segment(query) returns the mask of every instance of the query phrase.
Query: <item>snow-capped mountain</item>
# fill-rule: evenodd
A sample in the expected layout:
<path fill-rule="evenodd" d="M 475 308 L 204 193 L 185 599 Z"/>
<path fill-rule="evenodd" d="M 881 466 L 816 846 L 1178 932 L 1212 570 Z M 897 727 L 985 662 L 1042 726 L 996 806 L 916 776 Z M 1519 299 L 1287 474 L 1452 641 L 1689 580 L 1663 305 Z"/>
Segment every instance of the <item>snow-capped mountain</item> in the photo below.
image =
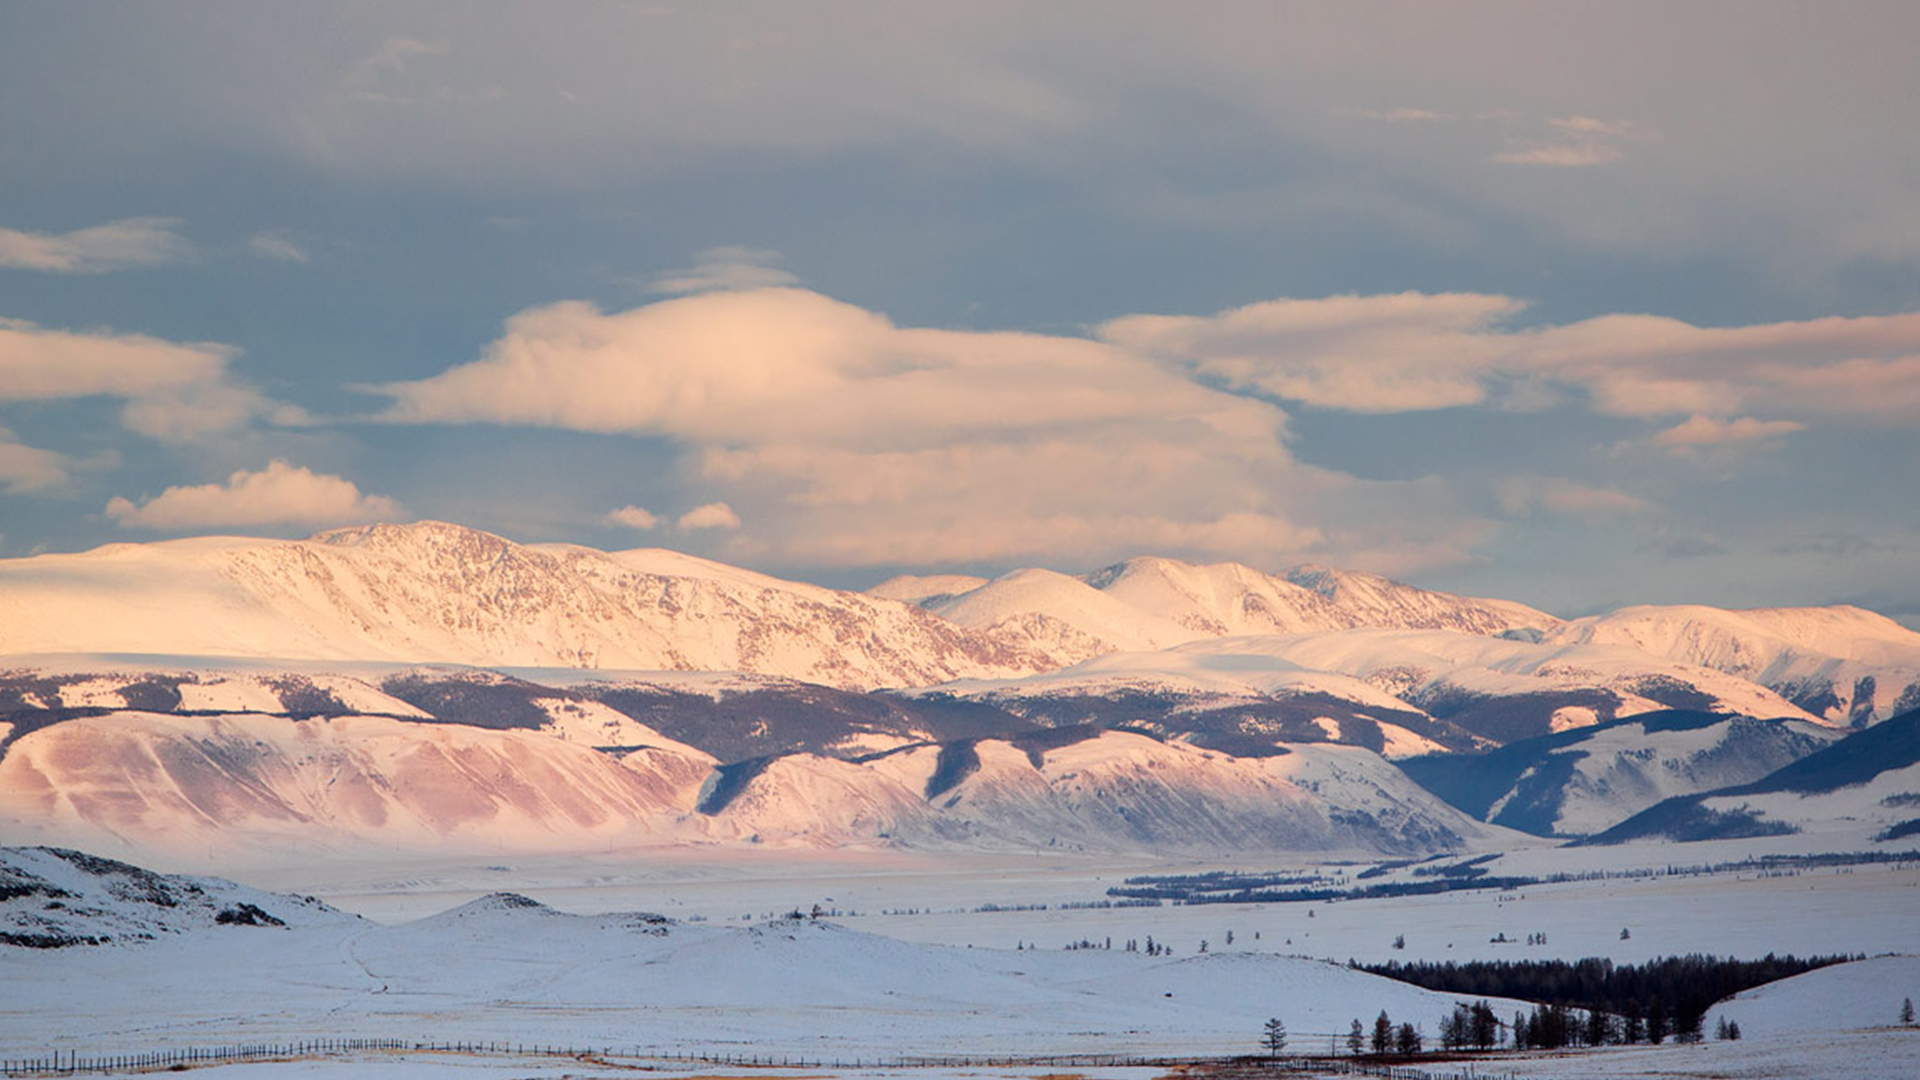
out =
<path fill-rule="evenodd" d="M 1210 637 L 1255 634 L 1286 634 L 1357 628 L 1442 629 L 1477 634 L 1523 631 L 1544 632 L 1560 624 L 1556 618 L 1521 604 L 1456 596 L 1412 587 L 1379 576 L 1300 565 L 1276 577 L 1237 563 L 1198 565 L 1167 558 L 1139 557 L 1076 578 L 1047 570 L 1023 569 L 965 588 L 977 578 L 895 578 L 870 591 L 873 595 L 914 601 L 960 625 L 1025 642 L 1065 665 L 1107 652 L 1160 649 Z"/>
<path fill-rule="evenodd" d="M 1550 633 L 1549 640 L 1624 645 L 1652 655 L 1724 671 L 1770 688 L 1801 707 L 1834 722 L 1859 726 L 1920 707 L 1920 634 L 1876 613 L 1851 606 L 1730 610 L 1684 605 L 1680 606 L 1639 606 L 1565 623 Z"/>
<path fill-rule="evenodd" d="M 918 702 L 963 701 L 979 703 L 1048 727 L 1091 725 L 1143 728 L 1205 746 L 1253 756 L 1280 743 L 1327 742 L 1361 746 L 1393 759 L 1445 750 L 1478 750 L 1495 744 L 1427 713 L 1359 678 L 1305 668 L 1251 645 L 1240 651 L 1227 644 L 1220 648 L 1193 646 L 1149 652 L 1109 653 L 1058 671 L 1018 679 L 961 681 L 902 694 Z M 1261 642 L 1256 638 L 1221 640 Z"/>
<path fill-rule="evenodd" d="M 520 545 L 474 529 L 430 522 L 336 530 L 302 541 L 211 538 L 106 547 L 80 554 L 0 560 L 0 655 L 75 652 L 666 670 L 733 671 L 779 675 L 840 687 L 919 685 L 962 677 L 1026 673 L 1056 666 L 1032 648 L 969 631 L 912 605 L 783 580 L 672 552 L 645 550 L 610 553 L 569 545 Z"/>
<path fill-rule="evenodd" d="M 1475 818 L 1543 835 L 1583 836 L 1598 833 L 1667 798 L 1751 782 L 1818 751 L 1842 737 L 1837 730 L 1800 720 L 1764 720 L 1714 713 L 1663 711 L 1571 730 L 1514 743 L 1482 755 L 1444 755 L 1403 761 L 1400 767 L 1418 782 Z"/>
<path fill-rule="evenodd" d="M 1270 738 L 1289 717 L 1321 725 L 1337 741 L 1355 741 L 1394 755 L 1496 745 L 1646 712 L 1682 708 L 1767 718 L 1816 719 L 1767 689 L 1714 669 L 1667 661 L 1620 645 L 1550 645 L 1447 631 L 1359 629 L 1308 634 L 1208 638 L 1158 652 L 1109 654 L 1054 672 L 1016 679 L 967 680 L 914 692 L 921 699 L 945 695 L 987 703 L 1014 714 L 1054 722 L 1141 722 L 1171 730 Z M 1385 742 L 1339 737 L 1368 723 L 1379 726 Z"/>
<path fill-rule="evenodd" d="M 1802 833 L 1831 833 L 1849 846 L 1899 843 L 1901 849 L 1911 848 L 1911 837 L 1920 834 L 1920 711 L 1912 711 L 1855 732 L 1756 781 L 1664 800 L 1592 838 L 1599 844 L 1655 837 L 1683 841 Z"/>

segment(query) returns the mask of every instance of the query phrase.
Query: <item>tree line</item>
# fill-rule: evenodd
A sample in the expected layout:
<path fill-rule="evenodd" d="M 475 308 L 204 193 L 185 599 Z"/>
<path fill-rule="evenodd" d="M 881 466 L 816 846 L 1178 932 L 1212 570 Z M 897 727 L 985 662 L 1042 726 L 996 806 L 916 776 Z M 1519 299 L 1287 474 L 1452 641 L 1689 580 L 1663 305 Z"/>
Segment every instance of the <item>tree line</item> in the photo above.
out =
<path fill-rule="evenodd" d="M 1350 967 L 1442 992 L 1476 996 L 1518 998 L 1542 1003 L 1546 1013 L 1521 1017 L 1525 1030 L 1543 1041 L 1531 1045 L 1572 1045 L 1582 1041 L 1629 1041 L 1626 1027 L 1611 1039 L 1596 1026 L 1609 1020 L 1573 1019 L 1572 1009 L 1616 1017 L 1624 1027 L 1639 1023 L 1638 1035 L 1655 1042 L 1669 1034 L 1695 1037 L 1707 1009 L 1715 1002 L 1748 989 L 1836 963 L 1864 958 L 1854 955 L 1800 957 L 1768 955 L 1760 960 L 1745 961 L 1692 954 L 1656 959 L 1643 964 L 1616 964 L 1608 959 L 1441 962 L 1423 961 L 1362 964 L 1350 961 Z M 1575 1033 L 1575 1023 L 1586 1025 Z"/>

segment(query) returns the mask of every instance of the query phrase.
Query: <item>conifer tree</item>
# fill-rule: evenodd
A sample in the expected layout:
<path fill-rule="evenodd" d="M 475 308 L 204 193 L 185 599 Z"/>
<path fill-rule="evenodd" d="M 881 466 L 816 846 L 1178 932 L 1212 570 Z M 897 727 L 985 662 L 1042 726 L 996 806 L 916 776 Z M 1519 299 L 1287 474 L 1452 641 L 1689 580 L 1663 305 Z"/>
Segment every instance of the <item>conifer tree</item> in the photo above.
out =
<path fill-rule="evenodd" d="M 1393 1025 L 1386 1011 L 1382 1009 L 1375 1021 L 1371 1041 L 1371 1047 L 1374 1053 L 1383 1054 L 1391 1051 L 1394 1032 Z"/>
<path fill-rule="evenodd" d="M 1287 1037 L 1285 1025 L 1278 1017 L 1268 1019 L 1264 1027 L 1263 1040 L 1270 1057 L 1277 1057 L 1284 1051 L 1287 1041 Z"/>

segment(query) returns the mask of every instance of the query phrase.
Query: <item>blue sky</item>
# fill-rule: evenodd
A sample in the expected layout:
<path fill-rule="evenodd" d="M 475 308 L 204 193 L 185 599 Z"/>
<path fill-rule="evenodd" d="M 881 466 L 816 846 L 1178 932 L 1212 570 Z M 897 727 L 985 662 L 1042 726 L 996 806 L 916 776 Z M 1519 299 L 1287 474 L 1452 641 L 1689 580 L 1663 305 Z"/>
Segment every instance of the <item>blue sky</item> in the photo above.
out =
<path fill-rule="evenodd" d="M 365 518 L 457 520 L 523 540 L 669 546 L 829 584 L 864 585 L 898 570 L 1086 569 L 1133 553 L 1358 567 L 1575 613 L 1641 601 L 1753 605 L 1850 601 L 1920 621 L 1920 104 L 1912 5 L 1021 5 L 331 4 L 194 3 L 0 6 L 0 557 L 214 532 L 294 536 Z"/>

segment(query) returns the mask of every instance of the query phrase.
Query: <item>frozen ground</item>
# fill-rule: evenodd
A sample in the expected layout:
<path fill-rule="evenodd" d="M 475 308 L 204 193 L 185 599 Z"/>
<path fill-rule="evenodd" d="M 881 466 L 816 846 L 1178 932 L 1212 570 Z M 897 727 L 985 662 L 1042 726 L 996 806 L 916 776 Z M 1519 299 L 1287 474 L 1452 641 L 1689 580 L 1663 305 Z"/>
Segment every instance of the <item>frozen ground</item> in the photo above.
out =
<path fill-rule="evenodd" d="M 1755 855 L 1794 850 L 1792 837 L 1682 845 L 1661 844 L 1523 851 L 1491 863 L 1492 874 L 1542 877 L 1603 868 L 1619 874 L 1657 869 L 1663 876 L 1545 884 L 1511 892 L 1473 891 L 1431 896 L 1305 904 L 1250 904 L 1091 909 L 1062 908 L 1106 900 L 1106 890 L 1131 875 L 1193 872 L 1220 867 L 1043 856 L 935 856 L 882 852 L 769 852 L 757 859 L 692 848 L 594 859 L 519 859 L 497 864 L 362 861 L 353 865 L 260 867 L 243 879 L 277 890 L 316 894 L 341 907 L 387 922 L 417 918 L 498 889 L 512 888 L 566 911 L 651 910 L 679 919 L 736 925 L 818 903 L 848 927 L 908 941 L 1010 949 L 1023 944 L 1057 949 L 1071 942 L 1156 938 L 1188 957 L 1206 940 L 1211 951 L 1248 950 L 1367 961 L 1609 957 L 1622 962 L 1695 952 L 1750 958 L 1775 953 L 1879 953 L 1920 944 L 1920 863 L 1868 865 L 1768 875 L 1749 871 L 1664 876 L 1666 868 L 1733 862 Z M 1304 860 L 1237 866 L 1242 870 L 1312 869 Z M 1049 910 L 980 911 L 1042 904 Z M 1528 947 L 1527 935 L 1542 933 L 1547 942 Z"/>

